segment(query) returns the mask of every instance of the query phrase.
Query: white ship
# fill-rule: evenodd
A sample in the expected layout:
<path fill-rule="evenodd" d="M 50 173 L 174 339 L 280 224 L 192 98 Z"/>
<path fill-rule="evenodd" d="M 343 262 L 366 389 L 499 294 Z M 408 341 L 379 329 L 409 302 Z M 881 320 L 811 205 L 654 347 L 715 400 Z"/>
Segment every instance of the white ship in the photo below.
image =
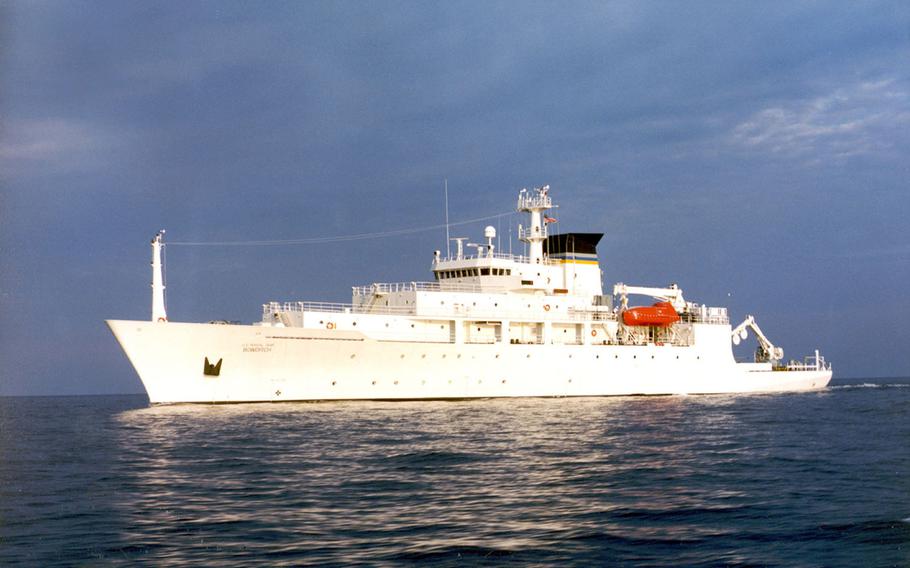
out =
<path fill-rule="evenodd" d="M 485 243 L 473 244 L 456 237 L 456 253 L 445 257 L 437 250 L 432 263 L 433 282 L 377 283 L 354 288 L 351 303 L 292 302 L 263 304 L 262 321 L 247 325 L 171 322 L 166 317 L 161 261 L 162 232 L 152 240 L 152 321 L 108 320 L 108 324 L 144 384 L 152 404 L 367 399 L 459 399 L 481 397 L 538 397 L 693 394 L 801 391 L 826 388 L 832 376 L 831 366 L 817 352 L 801 362 L 783 362 L 783 350 L 770 342 L 750 315 L 734 329 L 725 307 L 710 307 L 685 300 L 679 286 L 644 287 L 615 284 L 611 296 L 603 293 L 596 249 L 601 233 L 547 234 L 553 207 L 548 186 L 520 192 L 516 209 L 530 216 L 527 227 L 518 226 L 519 239 L 526 244 L 527 255 L 500 254 L 494 245 L 495 228 L 484 229 Z M 731 347 L 747 337 L 750 328 L 758 343 L 754 362 L 736 362 Z M 643 307 L 629 307 L 629 296 L 646 297 Z"/>

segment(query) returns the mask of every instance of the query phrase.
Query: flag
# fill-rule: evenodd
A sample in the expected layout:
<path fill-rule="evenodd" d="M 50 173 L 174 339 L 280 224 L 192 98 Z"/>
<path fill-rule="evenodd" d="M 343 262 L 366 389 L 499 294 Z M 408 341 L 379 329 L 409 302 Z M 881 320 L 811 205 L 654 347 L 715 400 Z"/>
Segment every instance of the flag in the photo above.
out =
<path fill-rule="evenodd" d="M 557 219 L 551 217 L 545 216 L 544 219 L 544 221 L 546 224 L 555 223 L 557 222 Z"/>

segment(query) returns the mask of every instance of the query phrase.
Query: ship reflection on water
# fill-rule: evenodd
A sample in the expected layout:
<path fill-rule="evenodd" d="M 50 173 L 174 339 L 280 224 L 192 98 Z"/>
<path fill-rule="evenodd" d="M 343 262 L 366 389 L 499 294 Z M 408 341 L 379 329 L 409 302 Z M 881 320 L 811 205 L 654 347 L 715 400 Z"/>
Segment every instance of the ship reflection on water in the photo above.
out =
<path fill-rule="evenodd" d="M 706 543 L 721 544 L 725 561 L 735 561 L 744 533 L 753 538 L 770 530 L 768 519 L 778 514 L 797 525 L 805 512 L 789 511 L 788 495 L 824 490 L 805 486 L 799 460 L 786 462 L 791 471 L 780 477 L 788 448 L 812 448 L 811 434 L 761 425 L 791 419 L 796 404 L 823 401 L 825 395 L 811 394 L 794 397 L 752 396 L 491 400 L 444 402 L 365 402 L 151 407 L 119 414 L 121 463 L 130 465 L 120 507 L 132 528 L 122 538 L 153 558 L 166 558 L 179 550 L 180 557 L 231 562 L 233 555 L 254 553 L 281 563 L 425 560 L 472 557 L 504 560 L 563 559 L 650 558 L 672 550 L 678 563 L 702 561 Z M 775 562 L 771 551 L 758 560 Z"/>
<path fill-rule="evenodd" d="M 729 565 L 903 566 L 910 546 L 910 494 L 905 490 L 910 461 L 905 442 L 910 438 L 910 381 L 859 380 L 820 392 L 790 395 L 386 402 L 149 407 L 143 396 L 0 398 L 0 566 L 147 565 L 347 565 L 451 564 L 708 566 Z"/>

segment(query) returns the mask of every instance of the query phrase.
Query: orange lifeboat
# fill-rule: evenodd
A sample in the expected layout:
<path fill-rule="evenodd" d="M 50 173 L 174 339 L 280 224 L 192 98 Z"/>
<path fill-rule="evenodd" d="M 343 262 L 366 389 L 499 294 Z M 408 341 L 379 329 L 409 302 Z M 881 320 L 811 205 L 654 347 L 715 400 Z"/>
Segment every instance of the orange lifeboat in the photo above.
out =
<path fill-rule="evenodd" d="M 658 302 L 650 306 L 638 307 L 630 308 L 623 312 L 623 324 L 630 326 L 657 326 L 666 327 L 680 320 L 679 316 L 670 302 Z"/>

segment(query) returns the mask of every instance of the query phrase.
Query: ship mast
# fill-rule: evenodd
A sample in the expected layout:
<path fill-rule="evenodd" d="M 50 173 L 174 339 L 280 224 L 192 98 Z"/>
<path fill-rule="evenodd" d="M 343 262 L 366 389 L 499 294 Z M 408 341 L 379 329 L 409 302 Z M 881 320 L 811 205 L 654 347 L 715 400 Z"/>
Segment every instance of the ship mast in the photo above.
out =
<path fill-rule="evenodd" d="M 166 322 L 167 318 L 164 293 L 165 288 L 163 276 L 162 263 L 161 259 L 162 255 L 163 241 L 164 230 L 159 231 L 151 242 L 152 250 L 152 280 L 151 284 L 152 290 L 152 322 Z"/>
<path fill-rule="evenodd" d="M 541 263 L 543 259 L 543 243 L 547 237 L 547 226 L 542 216 L 543 211 L 553 208 L 551 199 L 548 195 L 549 185 L 532 189 L 532 193 L 526 189 L 522 189 L 519 195 L 517 207 L 518 212 L 527 212 L 530 216 L 530 227 L 525 228 L 519 227 L 519 239 L 529 244 L 529 258 L 532 263 Z"/>

